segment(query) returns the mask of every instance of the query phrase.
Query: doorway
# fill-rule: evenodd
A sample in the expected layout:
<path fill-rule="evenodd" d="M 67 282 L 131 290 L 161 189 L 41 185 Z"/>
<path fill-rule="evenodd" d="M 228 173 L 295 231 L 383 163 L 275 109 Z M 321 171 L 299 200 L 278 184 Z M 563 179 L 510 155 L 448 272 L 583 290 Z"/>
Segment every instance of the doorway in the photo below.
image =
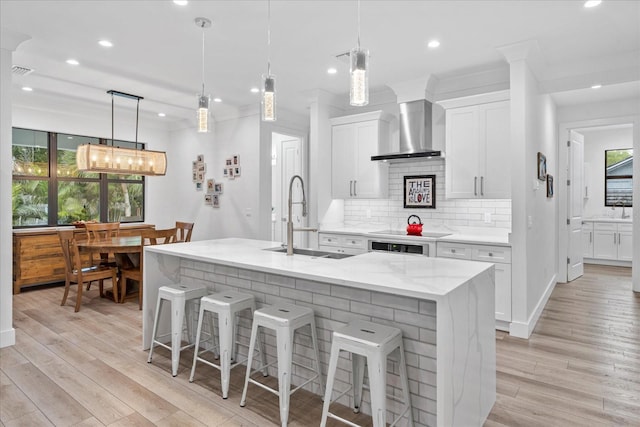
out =
<path fill-rule="evenodd" d="M 584 248 L 587 246 L 581 229 L 583 219 L 596 218 L 619 217 L 621 209 L 615 210 L 605 204 L 604 188 L 605 184 L 604 169 L 604 153 L 609 144 L 618 148 L 634 148 L 634 119 L 629 117 L 616 118 L 592 120 L 581 122 L 561 124 L 559 136 L 559 164 L 564 166 L 559 168 L 559 183 L 562 183 L 561 199 L 559 205 L 559 261 L 558 282 L 568 282 L 582 275 Z M 628 135 L 625 141 L 621 143 L 619 136 L 621 128 Z"/>
<path fill-rule="evenodd" d="M 304 177 L 303 158 L 303 141 L 301 137 L 282 133 L 272 132 L 272 139 L 271 161 L 272 169 L 272 213 L 271 217 L 272 231 L 272 240 L 286 243 L 286 226 L 288 211 L 289 183 L 294 174 Z M 302 205 L 295 202 L 292 206 L 292 220 L 295 228 L 305 226 L 306 219 L 302 215 Z M 297 179 L 292 189 L 292 201 L 297 202 L 302 201 L 302 189 L 300 183 Z M 298 247 L 306 247 L 308 242 L 306 233 L 294 233 L 294 245 Z"/>

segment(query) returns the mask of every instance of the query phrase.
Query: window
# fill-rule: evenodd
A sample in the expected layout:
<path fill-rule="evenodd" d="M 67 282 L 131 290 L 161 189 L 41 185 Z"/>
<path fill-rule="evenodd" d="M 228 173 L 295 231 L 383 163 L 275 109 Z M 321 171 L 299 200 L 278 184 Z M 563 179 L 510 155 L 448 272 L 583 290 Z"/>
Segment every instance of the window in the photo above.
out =
<path fill-rule="evenodd" d="M 632 207 L 633 169 L 633 149 L 618 149 L 614 150 L 605 150 L 605 206 L 621 206 Z"/>
<path fill-rule="evenodd" d="M 79 145 L 88 143 L 95 144 L 108 144 L 108 140 L 81 136 L 14 128 L 12 152 L 13 158 L 13 183 L 12 187 L 13 207 L 13 227 L 68 225 L 77 220 L 95 220 L 103 222 L 135 222 L 144 220 L 144 177 L 137 175 L 115 175 L 78 171 L 76 165 L 76 152 Z M 124 141 L 115 141 L 115 145 L 131 148 L 143 148 L 143 144 Z"/>

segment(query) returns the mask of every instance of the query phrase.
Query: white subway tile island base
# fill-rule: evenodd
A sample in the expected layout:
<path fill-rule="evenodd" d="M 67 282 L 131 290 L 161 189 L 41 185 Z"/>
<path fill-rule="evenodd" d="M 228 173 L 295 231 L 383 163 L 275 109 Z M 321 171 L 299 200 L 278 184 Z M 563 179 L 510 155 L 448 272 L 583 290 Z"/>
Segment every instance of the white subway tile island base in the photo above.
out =
<path fill-rule="evenodd" d="M 399 327 L 403 333 L 415 425 L 420 426 L 481 426 L 486 419 L 496 399 L 496 366 L 494 300 L 494 264 L 457 260 L 372 252 L 338 260 L 286 254 L 262 250 L 274 247 L 280 243 L 243 239 L 223 239 L 145 247 L 143 318 L 143 349 L 149 349 L 158 287 L 177 282 L 204 284 L 212 293 L 231 289 L 254 294 L 259 307 L 283 301 L 313 308 L 316 314 L 322 372 L 325 377 L 330 353 L 332 331 L 355 318 Z M 310 365 L 310 334 L 295 338 L 294 359 Z M 390 393 L 401 396 L 397 364 L 396 360 L 388 365 Z M 337 378 L 349 378 L 350 363 L 345 359 L 338 366 L 342 373 L 336 376 L 336 390 L 345 390 L 349 385 Z M 265 338 L 269 363 L 275 356 L 275 337 L 267 334 Z M 251 322 L 249 318 L 241 318 L 239 324 L 240 335 L 249 337 Z M 388 401 L 388 420 L 393 418 L 402 406 Z M 300 384 L 307 376 L 306 372 L 293 371 L 292 384 Z M 371 413 L 366 392 L 362 412 Z M 348 393 L 338 401 L 345 405 L 350 405 Z M 319 395 L 317 384 L 304 387 Z"/>

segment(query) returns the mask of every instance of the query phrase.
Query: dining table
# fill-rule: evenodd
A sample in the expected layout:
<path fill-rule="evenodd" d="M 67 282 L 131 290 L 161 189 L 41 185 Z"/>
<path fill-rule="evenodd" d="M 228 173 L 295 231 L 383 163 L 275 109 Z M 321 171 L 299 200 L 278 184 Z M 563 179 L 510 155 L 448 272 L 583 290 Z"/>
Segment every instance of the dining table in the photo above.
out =
<path fill-rule="evenodd" d="M 138 267 L 140 263 L 141 256 L 144 245 L 141 236 L 124 236 L 122 237 L 110 237 L 77 242 L 77 247 L 81 252 L 98 253 L 114 253 L 116 264 L 119 270 Z"/>

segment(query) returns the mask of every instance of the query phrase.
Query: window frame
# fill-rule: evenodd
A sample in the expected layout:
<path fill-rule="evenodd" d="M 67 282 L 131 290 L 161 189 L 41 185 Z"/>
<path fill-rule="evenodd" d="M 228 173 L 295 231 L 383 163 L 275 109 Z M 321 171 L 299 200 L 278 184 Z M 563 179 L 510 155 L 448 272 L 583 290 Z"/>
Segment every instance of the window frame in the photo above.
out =
<path fill-rule="evenodd" d="M 633 196 L 633 173 L 629 175 L 625 175 L 607 176 L 607 153 L 611 151 L 631 151 L 632 153 L 631 157 L 633 160 L 634 152 L 632 147 L 629 148 L 606 149 L 604 152 L 604 189 L 603 194 L 605 207 L 633 207 L 633 198 L 631 203 L 627 203 L 623 201 L 623 204 L 619 204 L 617 201 L 612 203 L 607 201 L 607 187 L 608 189 L 607 183 L 611 180 L 632 179 L 632 198 Z"/>
<path fill-rule="evenodd" d="M 136 184 L 142 184 L 142 214 L 140 220 L 134 221 L 129 221 L 125 223 L 144 223 L 146 214 L 146 180 L 144 175 L 139 175 L 141 179 L 121 179 L 109 177 L 107 173 L 99 173 L 97 178 L 77 177 L 59 177 L 57 172 L 58 160 L 58 135 L 67 135 L 76 137 L 98 139 L 100 145 L 111 145 L 111 139 L 82 135 L 72 134 L 64 132 L 54 132 L 16 127 L 12 127 L 12 131 L 16 129 L 27 131 L 47 132 L 48 163 L 49 169 L 47 176 L 24 175 L 12 175 L 12 182 L 16 180 L 24 180 L 47 181 L 48 187 L 47 203 L 48 207 L 47 224 L 31 225 L 12 225 L 13 229 L 24 229 L 50 227 L 70 226 L 72 224 L 58 224 L 58 190 L 60 182 L 97 182 L 99 186 L 99 222 L 108 222 L 109 208 L 108 194 L 109 184 L 117 183 Z M 121 142 L 141 150 L 145 149 L 146 143 L 128 141 L 116 141 L 116 143 Z"/>

